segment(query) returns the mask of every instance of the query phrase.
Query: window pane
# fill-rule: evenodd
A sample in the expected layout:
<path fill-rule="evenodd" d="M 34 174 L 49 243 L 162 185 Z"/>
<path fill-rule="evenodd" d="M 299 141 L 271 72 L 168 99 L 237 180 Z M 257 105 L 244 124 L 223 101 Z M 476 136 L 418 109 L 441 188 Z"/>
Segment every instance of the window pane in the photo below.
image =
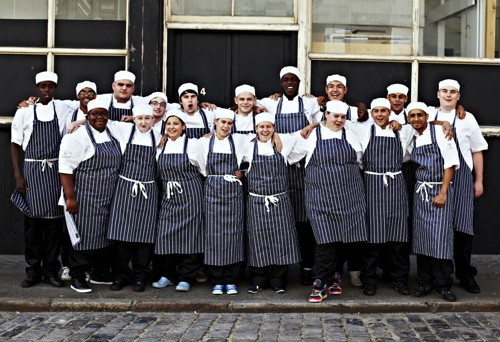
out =
<path fill-rule="evenodd" d="M 47 1 L 31 0 L 2 0 L 0 7 L 0 37 L 0 46 L 14 46 L 37 47 L 45 47 L 47 44 L 47 28 L 48 8 Z"/>
<path fill-rule="evenodd" d="M 423 24 L 423 46 L 420 50 L 420 55 L 438 56 L 482 57 L 484 54 L 484 41 L 481 34 L 482 30 L 481 25 L 484 25 L 484 20 L 480 20 L 480 14 L 478 1 L 472 0 L 447 0 L 443 2 L 440 0 L 424 0 L 425 5 L 421 12 L 426 14 Z"/>
<path fill-rule="evenodd" d="M 252 1 L 244 0 L 235 0 L 235 16 L 258 16 L 285 17 L 293 17 L 293 0 L 256 0 Z"/>
<path fill-rule="evenodd" d="M 126 0 L 105 0 L 92 2 L 87 0 L 57 0 L 56 5 L 55 42 L 55 47 L 78 48 L 112 48 L 121 49 L 125 48 L 126 36 Z"/>
<path fill-rule="evenodd" d="M 377 1 L 369 0 L 313 0 L 313 18 L 312 51 L 322 53 L 363 54 L 400 55 L 411 55 L 412 0 L 381 0 Z"/>
<path fill-rule="evenodd" d="M 173 3 L 173 11 L 172 9 L 174 15 L 182 15 L 215 16 L 219 15 L 230 16 L 232 4 L 231 0 L 205 0 L 201 1 L 197 0 L 174 0 Z"/>

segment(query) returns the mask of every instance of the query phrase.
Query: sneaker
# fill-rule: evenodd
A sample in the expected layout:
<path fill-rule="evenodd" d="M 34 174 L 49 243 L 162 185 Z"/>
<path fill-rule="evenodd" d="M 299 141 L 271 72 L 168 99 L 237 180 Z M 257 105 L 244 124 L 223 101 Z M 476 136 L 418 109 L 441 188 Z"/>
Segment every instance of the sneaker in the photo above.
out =
<path fill-rule="evenodd" d="M 354 286 L 360 287 L 364 285 L 363 284 L 360 278 L 361 274 L 361 271 L 351 271 L 350 274 L 351 280 L 351 284 Z"/>
<path fill-rule="evenodd" d="M 232 284 L 227 284 L 225 287 L 226 293 L 229 295 L 233 295 L 238 293 L 238 291 L 236 285 Z"/>
<path fill-rule="evenodd" d="M 178 283 L 175 289 L 176 291 L 181 292 L 188 292 L 190 289 L 190 284 L 186 282 L 182 281 Z"/>
<path fill-rule="evenodd" d="M 282 294 L 286 292 L 284 288 L 276 286 L 272 289 L 274 290 L 276 294 Z"/>
<path fill-rule="evenodd" d="M 214 285 L 212 289 L 212 294 L 217 295 L 222 295 L 224 291 L 224 286 L 222 285 Z"/>
<path fill-rule="evenodd" d="M 248 293 L 257 294 L 259 292 L 263 290 L 263 288 L 257 285 L 253 285 L 248 288 Z"/>
<path fill-rule="evenodd" d="M 112 285 L 113 283 L 113 276 L 110 274 L 100 274 L 98 275 L 91 275 L 90 277 L 90 281 L 88 281 L 92 284 L 99 285 Z"/>
<path fill-rule="evenodd" d="M 60 279 L 64 281 L 68 281 L 72 280 L 71 276 L 69 274 L 69 268 L 65 266 L 64 265 L 61 269 L 60 274 Z"/>
<path fill-rule="evenodd" d="M 92 292 L 92 290 L 85 279 L 81 278 L 83 279 L 72 279 L 72 282 L 70 287 L 74 290 L 79 293 L 88 293 Z"/>
<path fill-rule="evenodd" d="M 201 268 L 200 268 L 196 277 L 196 281 L 199 283 L 202 283 L 207 282 L 208 279 L 203 269 Z"/>
<path fill-rule="evenodd" d="M 445 300 L 450 302 L 454 302 L 458 299 L 457 298 L 453 292 L 450 289 L 444 288 L 440 289 L 435 289 L 435 293 L 439 296 L 443 298 Z"/>
<path fill-rule="evenodd" d="M 309 296 L 308 301 L 312 303 L 316 303 L 320 302 L 327 297 L 327 291 L 326 287 L 322 284 L 321 280 L 317 279 L 316 279 L 313 284 L 313 288 L 311 293 Z"/>
<path fill-rule="evenodd" d="M 341 277 L 339 273 L 335 273 L 334 277 L 334 281 L 332 285 L 328 289 L 329 294 L 334 295 L 338 295 L 342 294 L 342 282 Z"/>
<path fill-rule="evenodd" d="M 164 288 L 168 286 L 174 285 L 174 283 L 167 278 L 166 277 L 162 277 L 157 281 L 152 283 L 152 287 L 157 289 Z"/>
<path fill-rule="evenodd" d="M 145 290 L 145 284 L 143 280 L 136 280 L 133 286 L 133 291 L 136 292 L 144 292 Z"/>

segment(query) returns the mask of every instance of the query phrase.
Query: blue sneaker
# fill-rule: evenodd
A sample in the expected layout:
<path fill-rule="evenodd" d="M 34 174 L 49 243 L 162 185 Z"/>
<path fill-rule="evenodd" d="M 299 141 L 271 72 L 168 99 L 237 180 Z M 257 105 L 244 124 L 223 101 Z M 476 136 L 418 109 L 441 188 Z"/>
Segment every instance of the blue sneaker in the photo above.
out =
<path fill-rule="evenodd" d="M 224 291 L 224 286 L 222 285 L 214 285 L 212 289 L 212 294 L 217 295 L 222 295 Z"/>
<path fill-rule="evenodd" d="M 236 285 L 232 284 L 228 284 L 227 286 L 226 284 L 225 290 L 226 288 L 226 293 L 229 295 L 233 295 L 238 293 L 238 291 Z"/>
<path fill-rule="evenodd" d="M 168 286 L 174 285 L 174 283 L 167 278 L 166 277 L 162 277 L 157 281 L 152 283 L 152 287 L 157 289 L 164 288 Z"/>
<path fill-rule="evenodd" d="M 178 283 L 175 290 L 179 292 L 188 292 L 190 289 L 190 284 L 186 282 L 182 281 Z"/>

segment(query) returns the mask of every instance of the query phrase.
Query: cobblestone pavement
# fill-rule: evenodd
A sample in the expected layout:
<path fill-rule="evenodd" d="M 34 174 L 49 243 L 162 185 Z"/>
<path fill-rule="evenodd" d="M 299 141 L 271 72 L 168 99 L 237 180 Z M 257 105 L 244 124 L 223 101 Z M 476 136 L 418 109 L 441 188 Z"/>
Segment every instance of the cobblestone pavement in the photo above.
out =
<path fill-rule="evenodd" d="M 176 313 L 78 313 L 71 312 L 56 313 L 14 313 L 0 312 L 0 341 L 87 341 L 91 342 L 108 341 L 221 341 L 388 341 L 500 341 L 500 313 L 459 313 L 377 314 L 348 314 L 326 313 L 311 314 L 287 313 L 244 314 Z"/>

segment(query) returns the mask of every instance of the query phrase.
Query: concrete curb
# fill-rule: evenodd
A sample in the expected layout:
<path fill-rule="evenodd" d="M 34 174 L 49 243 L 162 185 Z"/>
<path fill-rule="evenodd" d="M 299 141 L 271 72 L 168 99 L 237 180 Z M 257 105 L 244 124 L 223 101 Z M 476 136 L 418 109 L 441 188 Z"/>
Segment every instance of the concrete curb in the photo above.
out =
<path fill-rule="evenodd" d="M 305 302 L 281 303 L 215 302 L 206 302 L 200 303 L 192 302 L 138 301 L 111 299 L 102 300 L 94 299 L 53 299 L 29 300 L 5 298 L 0 298 L 0 311 L 41 312 L 130 312 L 181 312 L 214 313 L 280 313 L 293 312 L 297 313 L 318 312 L 353 313 L 399 313 L 422 312 L 500 312 L 500 301 L 481 301 L 453 302 L 455 303 L 437 301 L 419 302 L 401 302 L 397 303 L 385 302 L 327 302 L 314 304 Z"/>

